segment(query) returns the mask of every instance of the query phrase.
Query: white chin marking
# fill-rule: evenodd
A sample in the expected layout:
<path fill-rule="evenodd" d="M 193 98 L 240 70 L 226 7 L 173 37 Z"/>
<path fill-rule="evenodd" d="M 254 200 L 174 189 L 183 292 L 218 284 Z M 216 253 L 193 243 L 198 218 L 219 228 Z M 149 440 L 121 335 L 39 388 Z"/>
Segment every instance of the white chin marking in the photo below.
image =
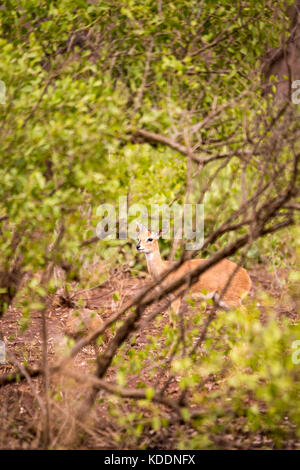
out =
<path fill-rule="evenodd" d="M 153 253 L 145 253 L 147 260 L 149 260 L 153 259 Z"/>

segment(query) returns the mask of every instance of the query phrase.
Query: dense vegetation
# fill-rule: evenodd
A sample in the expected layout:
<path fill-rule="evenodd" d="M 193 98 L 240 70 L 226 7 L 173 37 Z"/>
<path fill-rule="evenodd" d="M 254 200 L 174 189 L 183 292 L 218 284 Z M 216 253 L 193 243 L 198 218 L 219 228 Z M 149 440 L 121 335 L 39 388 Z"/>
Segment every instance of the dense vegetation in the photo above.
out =
<path fill-rule="evenodd" d="M 27 378 L 39 410 L 34 430 L 11 445 L 0 431 L 0 447 L 17 446 L 71 447 L 82 446 L 137 448 L 154 447 L 157 436 L 172 436 L 166 447 L 196 448 L 251 447 L 257 438 L 262 448 L 299 446 L 299 366 L 292 360 L 293 342 L 300 339 L 298 319 L 300 306 L 299 151 L 300 127 L 297 106 L 289 101 L 275 101 L 261 72 L 261 59 L 268 50 L 283 47 L 289 39 L 288 2 L 208 0 L 142 0 L 68 1 L 6 0 L 0 10 L 0 77 L 6 88 L 5 103 L 0 104 L 0 315 L 3 321 L 9 314 L 18 326 L 17 336 L 31 331 L 33 312 L 38 312 L 43 326 L 41 350 L 34 357 L 35 370 L 26 355 L 14 353 L 4 322 L 1 328 L 11 363 L 18 368 L 0 376 L 2 390 L 20 386 L 14 381 Z M 112 268 L 127 263 L 132 281 L 145 267 L 144 259 L 137 256 L 132 240 L 97 240 L 98 206 L 103 203 L 118 203 L 120 196 L 126 196 L 129 204 L 205 203 L 205 240 L 202 257 L 227 256 L 253 270 L 259 265 L 275 279 L 272 292 L 258 287 L 243 309 L 222 312 L 204 303 L 180 317 L 173 329 L 153 301 L 135 300 L 126 312 L 123 301 L 130 289 L 121 283 L 110 295 L 114 309 L 108 314 L 105 303 L 94 311 L 108 322 L 108 342 L 98 335 L 98 362 L 85 381 L 93 389 L 81 394 L 80 384 L 75 398 L 55 374 L 62 359 L 53 356 L 47 343 L 47 322 L 57 296 L 76 311 L 86 306 L 83 299 L 70 302 L 73 293 L 97 286 L 111 277 Z M 183 247 L 161 241 L 162 254 L 180 259 Z M 65 411 L 75 433 L 66 436 L 57 406 Z M 73 356 L 81 350 L 73 340 L 65 342 L 66 354 Z M 8 412 L 3 398 L 0 410 L 0 422 Z M 149 309 L 157 329 L 148 331 Z M 136 348 L 135 328 L 145 341 Z M 88 421 L 84 429 L 76 422 L 78 416 Z M 272 93 L 276 93 L 276 77 L 271 78 Z M 106 427 L 98 434 L 100 415 Z M 81 340 L 80 346 L 86 346 L 94 340 Z M 9 419 L 13 428 L 16 416 L 12 413 Z M 287 82 L 300 77 L 285 76 Z M 239 433 L 246 438 L 238 444 Z"/>

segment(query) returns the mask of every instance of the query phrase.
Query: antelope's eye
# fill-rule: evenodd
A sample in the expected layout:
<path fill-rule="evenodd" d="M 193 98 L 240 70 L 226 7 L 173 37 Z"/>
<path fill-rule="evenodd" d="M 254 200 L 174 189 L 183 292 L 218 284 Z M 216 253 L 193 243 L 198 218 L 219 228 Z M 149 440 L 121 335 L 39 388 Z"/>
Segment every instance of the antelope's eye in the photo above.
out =
<path fill-rule="evenodd" d="M 152 242 L 153 241 L 153 237 L 152 239 L 151 237 L 147 239 L 148 242 Z"/>

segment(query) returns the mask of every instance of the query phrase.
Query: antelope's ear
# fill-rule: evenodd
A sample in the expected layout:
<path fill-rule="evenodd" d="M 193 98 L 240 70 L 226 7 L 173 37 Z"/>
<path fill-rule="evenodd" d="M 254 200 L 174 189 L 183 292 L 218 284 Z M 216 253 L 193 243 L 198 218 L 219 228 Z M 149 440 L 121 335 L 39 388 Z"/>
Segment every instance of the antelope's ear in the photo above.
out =
<path fill-rule="evenodd" d="M 159 232 L 151 232 L 151 236 L 155 239 L 159 239 L 162 234 L 162 233 L 161 229 Z"/>
<path fill-rule="evenodd" d="M 140 232 L 147 232 L 148 230 L 146 227 L 138 222 L 137 223 L 137 231 Z"/>
<path fill-rule="evenodd" d="M 167 235 L 169 233 L 167 228 L 163 228 L 157 232 L 152 232 L 152 236 L 157 239 L 158 239 L 163 236 Z"/>

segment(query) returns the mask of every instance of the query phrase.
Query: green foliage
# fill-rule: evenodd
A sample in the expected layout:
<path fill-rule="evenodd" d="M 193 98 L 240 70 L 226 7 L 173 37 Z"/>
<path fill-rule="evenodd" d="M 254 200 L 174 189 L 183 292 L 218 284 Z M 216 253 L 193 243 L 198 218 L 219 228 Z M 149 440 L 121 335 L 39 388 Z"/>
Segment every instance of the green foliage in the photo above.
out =
<path fill-rule="evenodd" d="M 299 324 L 292 324 L 285 318 L 279 323 L 273 309 L 274 299 L 265 295 L 259 307 L 254 303 L 248 303 L 246 309 L 239 309 L 229 312 L 219 312 L 217 318 L 210 326 L 207 337 L 200 350 L 190 357 L 188 355 L 196 340 L 207 313 L 200 314 L 197 309 L 185 319 L 186 337 L 185 344 L 186 354 L 182 355 L 181 346 L 177 351 L 170 365 L 173 383 L 178 383 L 181 390 L 189 389 L 191 410 L 198 410 L 197 418 L 193 420 L 193 428 L 197 430 L 193 438 L 188 438 L 183 431 L 178 433 L 178 447 L 184 449 L 215 448 L 229 436 L 229 446 L 231 433 L 238 433 L 249 446 L 259 433 L 263 433 L 269 443 L 262 447 L 274 446 L 280 448 L 284 440 L 298 436 L 300 421 L 298 402 L 300 373 L 299 364 L 293 363 L 292 356 L 293 351 L 292 344 L 300 335 Z M 172 349 L 181 333 L 179 326 L 174 330 L 166 326 L 162 335 L 154 337 L 150 336 L 143 350 L 139 351 L 132 349 L 125 354 L 123 349 L 115 359 L 115 364 L 119 371 L 116 377 L 123 377 L 119 383 L 127 386 L 140 371 L 147 369 L 150 379 L 164 380 L 164 369 Z M 141 428 L 150 424 L 153 430 L 158 431 L 161 423 L 169 424 L 168 416 L 152 401 L 155 390 L 146 388 L 146 400 L 141 400 L 132 407 L 134 411 L 129 421 L 122 416 L 123 399 L 115 402 L 113 416 L 123 431 L 123 442 L 134 447 L 139 445 Z M 182 416 L 185 421 L 190 421 L 190 413 L 186 408 L 182 408 Z M 260 318 L 262 307 L 265 318 L 263 324 Z M 292 282 L 289 291 L 294 291 Z M 145 388 L 146 384 L 140 384 L 141 389 Z"/>
<path fill-rule="evenodd" d="M 47 296 L 53 294 L 57 287 L 51 276 L 44 276 L 53 265 L 63 266 L 66 274 L 66 292 L 75 281 L 80 289 L 95 285 L 106 277 L 109 269 L 114 263 L 133 259 L 133 249 L 122 241 L 108 241 L 82 247 L 82 242 L 95 235 L 95 227 L 98 223 L 97 208 L 101 203 L 117 203 L 120 196 L 127 196 L 131 203 L 170 203 L 175 199 L 183 203 L 188 185 L 186 158 L 172 147 L 140 141 L 135 134 L 140 127 L 183 143 L 193 127 L 205 122 L 190 145 L 209 156 L 215 153 L 237 152 L 247 129 L 270 145 L 272 139 L 266 129 L 273 117 L 271 98 L 261 96 L 260 59 L 268 47 L 276 47 L 286 30 L 285 1 L 277 1 L 274 11 L 267 0 L 229 1 L 170 0 L 158 3 L 148 0 L 108 0 L 97 2 L 82 0 L 39 1 L 35 0 L 6 0 L 0 10 L 0 78 L 6 85 L 6 104 L 0 104 L 0 253 L 0 273 L 18 272 L 24 282 L 16 287 L 18 306 L 23 313 L 19 326 L 24 330 L 29 326 L 31 312 L 43 310 Z M 241 418 L 241 433 L 262 430 L 273 437 L 278 447 L 292 428 L 281 424 L 286 420 L 299 429 L 299 367 L 291 363 L 291 343 L 300 337 L 298 326 L 283 322 L 279 325 L 273 314 L 271 300 L 264 299 L 268 315 L 264 325 L 258 320 L 259 312 L 255 303 L 247 309 L 219 315 L 211 327 L 202 349 L 190 358 L 179 348 L 171 364 L 171 371 L 181 391 L 190 390 L 192 405 L 201 409 L 201 416 L 192 422 L 198 433 L 191 439 L 182 435 L 177 438 L 180 448 L 204 448 L 218 446 L 213 437 L 228 431 L 233 419 Z M 207 235 L 231 214 L 240 205 L 243 195 L 242 174 L 250 197 L 259 185 L 258 170 L 260 161 L 248 166 L 244 174 L 239 158 L 232 158 L 229 164 L 220 171 L 205 196 L 205 230 Z M 121 347 L 113 361 L 118 370 L 116 380 L 121 387 L 126 385 L 148 366 L 150 380 L 165 371 L 169 352 L 180 335 L 180 330 L 166 326 L 160 336 L 148 338 L 143 350 L 135 350 L 133 338 L 129 348 Z M 112 418 L 123 431 L 116 438 L 116 446 L 125 440 L 128 446 L 144 446 L 141 435 L 149 425 L 156 432 L 169 424 L 169 417 L 153 399 L 155 389 L 138 380 L 138 387 L 146 390 L 146 398 L 133 404 L 130 414 L 123 413 L 124 399 L 113 396 L 107 405 Z M 286 281 L 291 297 L 296 299 L 299 280 L 299 228 L 282 237 L 278 234 L 254 243 L 248 262 L 259 261 L 275 267 L 293 269 Z M 187 324 L 186 348 L 190 350 L 199 333 L 204 316 L 200 307 Z M 194 183 L 190 197 L 194 203 L 218 166 L 215 162 L 204 169 Z M 278 187 L 286 177 L 289 149 L 282 148 L 278 156 L 283 168 L 278 180 Z M 232 240 L 227 234 L 208 248 L 204 255 L 210 254 Z M 0 286 L 0 315 L 7 307 L 8 288 Z M 215 387 L 208 388 L 212 375 L 218 375 Z M 189 410 L 182 408 L 182 419 L 189 421 Z M 112 297 L 116 304 L 120 301 L 120 292 L 115 292 Z M 218 107 L 220 111 L 211 121 L 206 120 Z M 265 181 L 273 162 L 266 162 Z M 161 242 L 166 255 L 169 248 L 167 243 Z M 242 227 L 235 233 L 244 234 L 246 229 Z"/>
<path fill-rule="evenodd" d="M 62 218 L 66 230 L 60 247 L 66 262 L 78 260 L 79 243 L 94 233 L 90 210 L 94 213 L 101 202 L 116 202 L 120 195 L 130 194 L 131 202 L 170 202 L 178 193 L 183 195 L 185 186 L 185 160 L 174 151 L 130 142 L 130 132 L 136 127 L 144 126 L 162 133 L 169 128 L 200 122 L 210 110 L 215 96 L 220 106 L 239 96 L 251 84 L 246 73 L 257 66 L 257 60 L 264 51 L 266 39 L 269 45 L 275 45 L 280 35 L 282 14 L 278 7 L 276 25 L 266 2 L 247 2 L 242 11 L 230 2 L 224 0 L 211 16 L 212 2 L 206 2 L 200 7 L 197 1 L 176 0 L 165 4 L 161 12 L 155 2 L 123 1 L 117 2 L 105 1 L 97 5 L 86 1 L 6 2 L 0 13 L 1 41 L 0 77 L 7 87 L 7 104 L 0 107 L 1 131 L 0 170 L 0 214 L 7 215 L 8 220 L 1 246 L 4 259 L 10 259 L 12 226 L 23 235 L 20 246 L 27 269 L 35 270 L 44 266 L 46 254 Z M 223 125 L 215 124 L 210 131 L 210 137 L 221 140 L 236 127 L 244 112 L 249 113 L 248 101 L 224 110 Z M 228 168 L 221 178 L 221 185 L 212 191 L 206 206 L 218 208 L 218 198 L 225 198 L 222 189 L 232 168 Z M 152 45 L 150 72 L 140 105 L 136 107 L 150 45 Z M 232 210 L 240 190 L 230 185 Z M 238 64 L 243 61 L 244 79 L 238 72 Z M 208 74 L 226 69 L 225 74 Z M 203 130 L 203 139 L 208 137 L 207 131 Z"/>

